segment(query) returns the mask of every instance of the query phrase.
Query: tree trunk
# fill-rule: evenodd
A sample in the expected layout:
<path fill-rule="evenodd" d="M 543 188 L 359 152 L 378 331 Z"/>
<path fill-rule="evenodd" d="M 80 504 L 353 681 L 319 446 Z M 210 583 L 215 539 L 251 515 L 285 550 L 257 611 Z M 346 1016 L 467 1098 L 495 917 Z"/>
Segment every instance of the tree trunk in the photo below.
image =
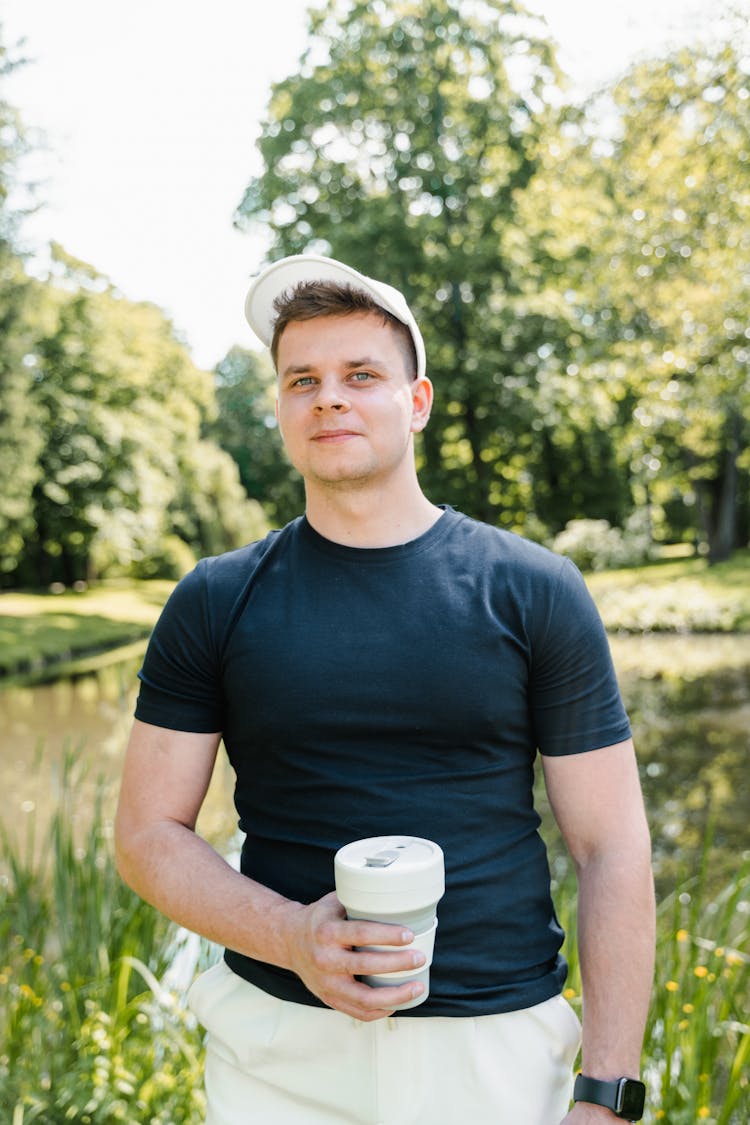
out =
<path fill-rule="evenodd" d="M 727 442 L 722 461 L 722 467 L 718 480 L 713 483 L 708 523 L 709 545 L 709 563 L 713 564 L 728 559 L 737 545 L 738 489 L 738 467 L 737 463 L 740 450 L 741 432 L 741 421 L 738 413 L 732 412 L 727 421 Z"/>

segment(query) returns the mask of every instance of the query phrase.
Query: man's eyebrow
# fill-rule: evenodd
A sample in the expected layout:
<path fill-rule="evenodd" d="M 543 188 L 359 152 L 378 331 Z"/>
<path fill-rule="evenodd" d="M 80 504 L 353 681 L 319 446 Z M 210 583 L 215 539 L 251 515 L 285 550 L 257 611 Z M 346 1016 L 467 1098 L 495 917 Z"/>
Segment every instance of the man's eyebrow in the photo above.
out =
<path fill-rule="evenodd" d="M 362 358 L 343 362 L 345 366 L 350 369 L 373 366 L 376 367 L 384 367 L 384 362 L 376 357 L 370 356 L 366 356 Z"/>
<path fill-rule="evenodd" d="M 309 364 L 304 364 L 300 365 L 289 365 L 282 373 L 282 378 L 290 375 L 303 374 L 309 373 L 314 368 Z"/>
<path fill-rule="evenodd" d="M 357 359 L 343 361 L 343 365 L 346 369 L 351 370 L 364 367 L 373 367 L 382 368 L 386 365 L 384 361 L 372 356 L 367 356 Z M 282 373 L 283 378 L 294 375 L 307 374 L 316 370 L 315 364 L 292 364 L 286 367 Z"/>

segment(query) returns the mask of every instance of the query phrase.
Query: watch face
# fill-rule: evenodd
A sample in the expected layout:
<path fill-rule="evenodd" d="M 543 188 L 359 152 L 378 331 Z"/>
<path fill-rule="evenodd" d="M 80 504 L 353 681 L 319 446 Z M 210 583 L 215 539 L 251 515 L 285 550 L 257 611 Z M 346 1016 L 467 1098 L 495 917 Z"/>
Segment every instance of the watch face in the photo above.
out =
<path fill-rule="evenodd" d="M 640 1118 L 644 1110 L 645 1094 L 645 1089 L 642 1083 L 632 1080 L 627 1080 L 622 1083 L 621 1089 L 620 1108 L 618 1112 L 625 1117 Z"/>

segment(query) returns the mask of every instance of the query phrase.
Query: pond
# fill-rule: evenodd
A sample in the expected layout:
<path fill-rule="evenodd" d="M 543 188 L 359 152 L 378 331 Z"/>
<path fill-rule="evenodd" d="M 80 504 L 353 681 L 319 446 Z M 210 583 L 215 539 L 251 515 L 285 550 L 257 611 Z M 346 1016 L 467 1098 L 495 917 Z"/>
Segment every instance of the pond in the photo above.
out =
<path fill-rule="evenodd" d="M 750 850 L 748 755 L 750 742 L 750 636 L 653 636 L 611 638 L 612 650 L 634 730 L 644 792 L 653 837 L 655 872 L 663 894 L 696 868 L 709 830 L 711 834 L 710 870 L 711 881 L 727 879 Z M 94 672 L 68 676 L 51 684 L 9 685 L 0 690 L 0 783 L 4 795 L 2 821 L 16 839 L 23 840 L 33 824 L 39 842 L 46 820 L 59 799 L 65 757 L 78 748 L 89 768 L 81 804 L 83 818 L 89 793 L 92 801 L 99 776 L 108 784 L 108 798 L 113 809 L 122 756 L 132 718 L 143 646 L 131 646 L 124 655 L 116 654 Z M 234 837 L 237 823 L 231 799 L 231 770 L 222 754 L 198 826 L 219 847 Z"/>
<path fill-rule="evenodd" d="M 37 849 L 41 846 L 50 816 L 57 808 L 67 776 L 75 762 L 76 788 L 76 814 L 85 830 L 85 819 L 97 793 L 103 787 L 107 815 L 113 815 L 123 755 L 132 721 L 138 686 L 137 675 L 145 648 L 145 641 L 101 658 L 95 670 L 88 668 L 50 683 L 12 683 L 0 688 L 0 782 L 3 798 L 0 822 L 14 839 L 22 845 L 33 837 Z M 215 842 L 231 839 L 237 828 L 231 796 L 231 770 L 224 756 L 220 757 L 199 821 L 199 830 Z"/>

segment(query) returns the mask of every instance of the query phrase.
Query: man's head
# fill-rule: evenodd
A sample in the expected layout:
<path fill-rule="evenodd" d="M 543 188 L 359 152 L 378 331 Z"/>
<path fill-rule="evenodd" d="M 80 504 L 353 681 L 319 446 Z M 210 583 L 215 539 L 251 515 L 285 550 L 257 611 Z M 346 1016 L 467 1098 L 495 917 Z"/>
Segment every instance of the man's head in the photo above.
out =
<path fill-rule="evenodd" d="M 350 267 L 333 259 L 310 255 L 298 255 L 283 259 L 270 265 L 254 279 L 247 295 L 245 309 L 247 320 L 261 341 L 270 349 L 275 365 L 277 361 L 279 339 L 289 324 L 324 317 L 374 312 L 395 330 L 403 346 L 407 368 L 414 379 L 424 375 L 426 366 L 424 345 L 420 331 L 403 295 L 396 289 L 382 282 L 369 278 Z"/>

